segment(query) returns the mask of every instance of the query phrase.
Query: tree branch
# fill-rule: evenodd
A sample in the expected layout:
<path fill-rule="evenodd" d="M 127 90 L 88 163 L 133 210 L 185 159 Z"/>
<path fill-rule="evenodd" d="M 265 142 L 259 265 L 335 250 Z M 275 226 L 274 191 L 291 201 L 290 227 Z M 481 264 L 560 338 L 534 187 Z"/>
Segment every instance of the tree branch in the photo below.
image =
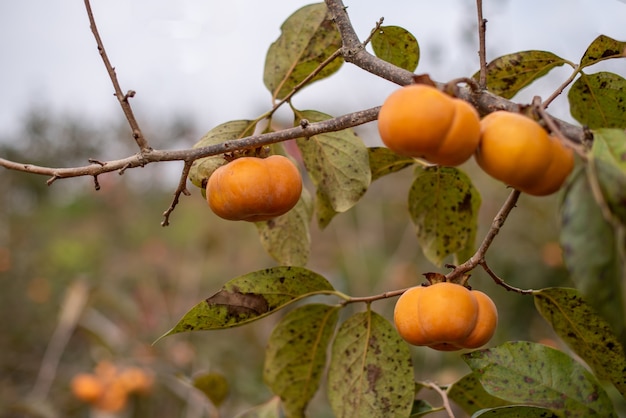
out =
<path fill-rule="evenodd" d="M 122 159 L 105 162 L 91 160 L 92 164 L 80 167 L 64 168 L 55 168 L 19 163 L 0 158 L 0 166 L 10 169 L 30 173 L 51 176 L 51 180 L 73 177 L 86 176 L 93 176 L 109 172 L 118 171 L 122 173 L 129 168 L 144 166 L 150 163 L 169 161 L 184 161 L 190 163 L 197 159 L 209 156 L 222 154 L 236 150 L 251 149 L 270 144 L 303 137 L 309 137 L 324 133 L 338 131 L 376 120 L 380 107 L 375 107 L 319 122 L 305 124 L 271 133 L 259 134 L 204 147 L 192 149 L 170 150 L 158 150 L 152 149 Z"/>
<path fill-rule="evenodd" d="M 112 82 L 115 91 L 115 95 L 119 102 L 132 131 L 132 135 L 140 149 L 141 152 L 149 151 L 150 147 L 141 130 L 135 117 L 131 106 L 128 99 L 134 97 L 136 91 L 130 90 L 124 95 L 116 75 L 115 69 L 111 64 L 106 53 L 103 43 L 98 31 L 89 0 L 84 1 L 90 23 L 90 27 L 97 44 L 99 53 L 104 63 L 106 69 Z"/>

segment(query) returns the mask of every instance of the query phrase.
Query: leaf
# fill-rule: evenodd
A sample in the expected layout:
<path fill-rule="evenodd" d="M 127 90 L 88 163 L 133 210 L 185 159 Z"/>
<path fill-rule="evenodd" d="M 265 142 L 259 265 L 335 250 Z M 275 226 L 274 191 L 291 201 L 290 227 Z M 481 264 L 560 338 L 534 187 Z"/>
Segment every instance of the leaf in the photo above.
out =
<path fill-rule="evenodd" d="M 626 173 L 626 132 L 619 129 L 598 129 L 593 132 L 592 156 L 595 158 L 612 164 L 619 168 L 622 172 Z"/>
<path fill-rule="evenodd" d="M 323 62 L 342 46 L 341 37 L 335 27 L 324 3 L 317 3 L 305 6 L 293 13 L 281 26 L 281 35 L 270 47 L 266 56 L 263 81 L 265 85 L 272 94 L 273 100 L 284 98 L 288 94 Z M 330 76 L 340 68 L 343 62 L 342 58 L 337 58 L 322 69 L 310 82 L 316 81 Z"/>
<path fill-rule="evenodd" d="M 411 72 L 415 71 L 419 62 L 420 52 L 419 45 L 416 39 L 410 32 L 403 28 L 398 26 L 381 26 L 373 35 L 371 39 L 371 44 L 374 52 L 377 57 L 385 61 Z"/>
<path fill-rule="evenodd" d="M 301 267 L 280 266 L 246 274 L 233 279 L 226 283 L 219 292 L 203 301 L 186 313 L 176 326 L 161 337 L 183 332 L 220 329 L 243 325 L 266 316 L 282 308 L 295 301 L 311 295 L 328 293 L 333 290 L 332 285 L 321 275 Z"/>
<path fill-rule="evenodd" d="M 234 120 L 218 125 L 205 134 L 193 147 L 194 149 L 222 143 L 228 140 L 238 139 L 243 136 L 245 132 L 253 130 L 255 125 L 254 121 L 246 120 Z M 217 155 L 198 159 L 193 162 L 188 177 L 191 182 L 197 187 L 204 189 L 206 186 L 206 182 L 212 173 L 218 168 L 227 162 L 222 155 Z"/>
<path fill-rule="evenodd" d="M 626 357 L 623 347 L 611 329 L 609 325 L 582 297 L 576 289 L 560 288 L 547 288 L 533 293 L 537 310 L 574 352 L 582 358 L 593 370 L 598 377 L 612 382 L 622 395 L 626 397 Z"/>
<path fill-rule="evenodd" d="M 491 408 L 502 406 L 510 405 L 510 403 L 486 392 L 479 381 L 479 376 L 475 373 L 469 373 L 450 386 L 447 391 L 448 398 L 452 400 L 468 414 L 472 414 L 482 409 Z"/>
<path fill-rule="evenodd" d="M 378 314 L 369 310 L 354 315 L 347 319 L 337 332 L 331 351 L 332 356 L 328 373 L 328 396 L 331 407 L 336 417 L 340 418 L 351 417 L 357 418 L 402 417 L 408 416 L 412 408 L 414 393 L 413 371 L 410 352 L 408 346 L 399 336 L 391 324 Z"/>
<path fill-rule="evenodd" d="M 497 347 L 475 351 L 462 355 L 463 358 L 473 371 L 478 374 L 481 383 L 488 393 L 511 402 L 543 407 L 552 410 L 561 416 L 580 417 L 598 416 L 605 417 L 616 417 L 611 400 L 592 374 L 581 365 L 562 352 L 540 344 L 520 341 L 518 342 L 508 342 Z"/>
<path fill-rule="evenodd" d="M 626 132 L 618 129 L 601 129 L 594 132 L 594 139 L 588 166 L 588 175 L 594 177 L 602 193 L 602 196 L 613 216 L 617 220 L 624 226 L 626 226 Z"/>
<path fill-rule="evenodd" d="M 320 304 L 307 304 L 288 313 L 276 327 L 271 334 L 266 353 L 264 371 L 264 381 L 276 395 L 281 397 L 287 417 L 304 417 L 305 408 L 317 390 L 326 364 L 326 354 L 330 340 L 337 323 L 339 307 Z"/>
<path fill-rule="evenodd" d="M 243 412 L 237 415 L 235 418 L 281 418 L 280 398 L 274 397 L 265 403 L 254 407 Z"/>
<path fill-rule="evenodd" d="M 560 239 L 565 264 L 576 287 L 587 301 L 610 323 L 614 331 L 618 334 L 624 329 L 622 291 L 622 274 L 616 249 L 615 229 L 606 221 L 600 208 L 596 203 L 584 170 L 581 169 L 572 174 L 569 184 L 565 191 L 560 210 Z"/>
<path fill-rule="evenodd" d="M 371 182 L 384 176 L 401 170 L 414 164 L 415 160 L 412 158 L 398 155 L 386 147 L 373 147 L 368 148 L 369 158 L 369 163 L 371 174 Z"/>
<path fill-rule="evenodd" d="M 578 122 L 592 129 L 601 128 L 626 128 L 626 119 L 624 115 L 626 111 L 626 79 L 616 74 L 608 72 L 599 72 L 592 74 L 581 74 L 571 87 L 568 93 L 568 99 L 570 106 L 570 113 Z"/>
<path fill-rule="evenodd" d="M 215 407 L 219 407 L 227 397 L 229 392 L 229 384 L 225 377 L 219 373 L 211 372 L 213 373 L 205 373 L 194 377 L 193 382 L 193 386 L 195 387 L 205 394 Z"/>
<path fill-rule="evenodd" d="M 558 418 L 562 416 L 557 414 L 549 409 L 540 407 L 521 405 L 515 405 L 511 406 L 507 406 L 485 410 L 480 411 L 473 415 L 472 418 L 476 417 L 495 418 L 495 417 L 502 418 Z"/>
<path fill-rule="evenodd" d="M 265 250 L 281 265 L 300 266 L 306 265 L 309 256 L 311 239 L 309 226 L 312 216 L 313 211 L 311 198 L 307 190 L 303 189 L 300 199 L 294 208 L 285 214 L 267 221 L 255 223 L 260 237 L 261 243 Z"/>
<path fill-rule="evenodd" d="M 436 265 L 440 265 L 446 256 L 459 252 L 465 252 L 473 247 L 477 226 L 477 217 L 481 201 L 480 196 L 468 176 L 458 169 L 451 167 L 428 167 L 416 169 L 416 177 L 409 191 L 409 210 L 411 218 L 416 228 L 418 240 L 426 257 Z"/>
<path fill-rule="evenodd" d="M 440 408 L 435 408 L 426 401 L 419 399 L 414 399 L 413 403 L 409 418 L 416 418 L 424 416 L 440 410 Z"/>
<path fill-rule="evenodd" d="M 618 58 L 622 58 L 626 57 L 626 42 L 621 42 L 604 35 L 599 35 L 588 47 L 580 61 L 580 69 L 607 59 Z"/>
<path fill-rule="evenodd" d="M 369 166 L 369 158 L 367 148 L 352 129 L 346 129 L 341 131 L 315 135 L 309 138 L 297 138 L 296 143 L 301 152 L 304 164 L 319 194 L 324 196 L 335 212 L 344 212 L 351 208 L 365 193 L 371 182 L 371 172 Z M 312 110 L 295 111 L 298 125 L 300 119 L 305 119 L 311 122 L 317 122 L 330 119 L 331 116 Z"/>
<path fill-rule="evenodd" d="M 508 99 L 514 97 L 520 90 L 529 85 L 534 81 L 546 75 L 549 71 L 566 63 L 572 65 L 568 61 L 550 52 L 535 50 L 529 50 L 505 55 L 495 59 L 486 66 L 487 88 L 493 93 Z M 479 80 L 479 71 L 473 75 L 474 79 Z"/>

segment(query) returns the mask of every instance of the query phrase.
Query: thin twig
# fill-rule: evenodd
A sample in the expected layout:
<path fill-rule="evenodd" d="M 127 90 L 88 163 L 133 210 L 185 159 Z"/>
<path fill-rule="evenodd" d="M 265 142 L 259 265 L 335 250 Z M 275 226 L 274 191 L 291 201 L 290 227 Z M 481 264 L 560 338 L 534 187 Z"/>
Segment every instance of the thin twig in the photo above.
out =
<path fill-rule="evenodd" d="M 568 85 L 572 83 L 572 82 L 579 73 L 579 66 L 571 62 L 567 61 L 565 62 L 574 68 L 574 70 L 570 76 L 545 100 L 542 105 L 542 108 L 545 109 L 549 106 L 551 102 L 557 98 L 564 90 Z"/>
<path fill-rule="evenodd" d="M 112 65 L 107 55 L 101 38 L 98 31 L 89 0 L 84 0 L 85 5 L 90 23 L 90 27 L 96 41 L 100 55 L 103 61 L 113 85 L 117 99 L 120 104 L 131 129 L 133 137 L 142 152 L 146 151 L 150 149 L 149 145 L 140 128 L 135 117 L 131 106 L 128 99 L 134 97 L 135 93 L 132 89 L 126 94 L 123 93 L 116 75 L 115 69 Z"/>
<path fill-rule="evenodd" d="M 487 20 L 483 16 L 482 0 L 476 0 L 477 9 L 478 25 L 479 49 L 478 53 L 479 57 L 480 66 L 479 79 L 479 84 L 482 89 L 486 88 L 487 67 L 486 54 L 486 28 Z"/>
<path fill-rule="evenodd" d="M 494 281 L 498 285 L 504 287 L 507 291 L 511 291 L 525 295 L 531 294 L 535 291 L 531 289 L 522 289 L 512 286 L 508 284 L 502 279 L 493 272 L 488 266 L 484 258 L 479 264 L 483 269 Z"/>
<path fill-rule="evenodd" d="M 549 129 L 563 144 L 565 146 L 572 148 L 583 160 L 587 161 L 587 152 L 585 146 L 582 144 L 574 143 L 566 138 L 561 131 L 555 120 L 552 116 L 548 114 L 541 102 L 541 97 L 535 96 L 533 100 L 533 105 L 535 110 L 545 123 Z"/>
<path fill-rule="evenodd" d="M 484 262 L 485 254 L 500 230 L 511 211 L 515 207 L 520 195 L 519 191 L 515 189 L 509 194 L 507 199 L 494 218 L 491 227 L 476 252 L 469 260 L 458 266 L 452 271 L 445 276 L 447 281 L 457 278 L 474 269 L 475 267 Z"/>
<path fill-rule="evenodd" d="M 380 29 L 384 21 L 384 17 L 381 17 L 377 22 L 375 26 L 372 30 L 368 36 L 363 42 L 363 46 L 367 46 L 371 41 L 373 37 Z"/>
<path fill-rule="evenodd" d="M 443 406 L 449 418 L 455 418 L 447 393 L 447 392 L 440 387 L 436 383 L 427 381 L 425 382 L 420 382 L 420 383 L 436 392 L 441 396 L 442 400 Z"/>
<path fill-rule="evenodd" d="M 171 214 L 174 210 L 179 202 L 181 194 L 188 196 L 191 194 L 186 187 L 188 177 L 193 161 L 186 161 L 182 171 L 178 186 L 174 194 L 174 197 L 170 206 L 163 214 L 164 219 L 161 224 L 163 226 L 169 226 L 169 219 Z"/>
<path fill-rule="evenodd" d="M 408 290 L 410 288 L 401 289 L 392 291 L 389 291 L 376 295 L 364 297 L 351 297 L 347 296 L 343 298 L 345 299 L 342 303 L 342 305 L 346 305 L 352 303 L 357 303 L 361 302 L 369 304 L 372 302 L 383 299 L 399 296 Z"/>

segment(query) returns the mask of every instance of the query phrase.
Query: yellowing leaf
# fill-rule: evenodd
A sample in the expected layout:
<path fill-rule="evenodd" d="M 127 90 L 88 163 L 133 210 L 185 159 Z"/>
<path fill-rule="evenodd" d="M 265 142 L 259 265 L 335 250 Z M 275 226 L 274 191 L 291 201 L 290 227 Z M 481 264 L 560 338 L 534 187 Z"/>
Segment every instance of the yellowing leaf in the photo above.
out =
<path fill-rule="evenodd" d="M 571 115 L 580 123 L 592 129 L 603 128 L 626 128 L 626 87 L 626 79 L 616 74 L 608 72 L 599 72 L 592 74 L 581 74 L 571 87 L 568 94 Z"/>
<path fill-rule="evenodd" d="M 294 87 L 300 83 L 314 71 L 317 67 L 342 46 L 341 38 L 328 13 L 325 3 L 317 3 L 303 7 L 295 12 L 281 26 L 282 34 L 270 47 L 266 56 L 264 75 L 264 83 L 271 93 L 274 100 L 283 98 L 292 91 Z M 344 61 L 338 57 L 321 70 L 311 81 L 316 81 L 329 76 L 338 70 Z"/>
<path fill-rule="evenodd" d="M 308 173 L 317 189 L 317 194 L 322 195 L 335 212 L 344 212 L 351 208 L 365 193 L 371 182 L 368 149 L 352 129 L 346 129 L 339 131 L 316 135 L 309 138 L 300 138 L 296 141 Z M 311 110 L 296 111 L 296 125 L 302 118 L 311 122 L 317 122 L 332 118 L 330 115 Z"/>
<path fill-rule="evenodd" d="M 231 280 L 224 285 L 220 291 L 195 306 L 183 316 L 176 326 L 161 337 L 183 332 L 220 329 L 242 325 L 264 317 L 282 308 L 295 301 L 311 295 L 328 293 L 334 289 L 331 284 L 322 276 L 305 268 L 280 266 L 246 274 Z"/>
<path fill-rule="evenodd" d="M 205 394 L 210 401 L 218 408 L 224 401 L 228 395 L 229 391 L 229 384 L 225 377 L 219 373 L 212 372 L 210 373 L 206 373 L 195 376 L 193 380 L 193 386 L 195 387 Z"/>
<path fill-rule="evenodd" d="M 373 35 L 371 39 L 371 45 L 376 56 L 388 62 L 411 72 L 415 71 L 419 62 L 420 52 L 419 45 L 415 37 L 408 31 L 402 27 L 394 26 L 381 26 Z"/>
<path fill-rule="evenodd" d="M 234 120 L 218 125 L 205 134 L 192 148 L 200 148 L 221 143 L 226 141 L 240 138 L 247 132 L 253 130 L 255 125 L 253 121 L 247 120 Z M 188 177 L 191 182 L 197 187 L 204 189 L 207 181 L 211 174 L 222 165 L 227 164 L 222 155 L 217 155 L 198 159 L 193 162 Z"/>
<path fill-rule="evenodd" d="M 311 198 L 307 190 L 303 189 L 301 197 L 296 206 L 284 215 L 262 222 L 255 223 L 260 237 L 261 243 L 267 252 L 281 265 L 300 266 L 306 265 L 309 256 L 311 239 L 309 226 L 312 216 L 313 211 Z"/>
<path fill-rule="evenodd" d="M 398 155 L 386 147 L 374 147 L 368 148 L 369 156 L 369 162 L 372 178 L 373 181 L 384 176 L 401 170 L 414 164 L 415 160 L 412 158 Z"/>
<path fill-rule="evenodd" d="M 417 169 L 415 179 L 409 192 L 409 212 L 416 229 L 418 241 L 426 257 L 436 265 L 441 265 L 447 255 L 458 253 L 467 254 L 469 249 L 473 248 L 477 225 L 477 216 L 481 201 L 480 195 L 466 175 L 458 169 L 450 167 L 431 167 Z"/>

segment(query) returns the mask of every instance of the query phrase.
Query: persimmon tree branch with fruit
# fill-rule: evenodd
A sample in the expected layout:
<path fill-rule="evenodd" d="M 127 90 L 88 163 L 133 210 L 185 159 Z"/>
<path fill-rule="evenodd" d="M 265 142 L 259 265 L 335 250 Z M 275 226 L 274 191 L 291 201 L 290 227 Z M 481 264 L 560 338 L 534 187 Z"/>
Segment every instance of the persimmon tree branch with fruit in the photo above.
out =
<path fill-rule="evenodd" d="M 256 410 L 297 417 L 306 415 L 308 404 L 324 382 L 332 412 L 341 417 L 419 416 L 443 409 L 452 417 L 451 401 L 471 416 L 507 414 L 522 416 L 616 416 L 614 403 L 605 390 L 606 382 L 626 398 L 626 373 L 624 307 L 624 236 L 626 216 L 626 79 L 609 72 L 588 73 L 588 68 L 603 60 L 626 58 L 626 43 L 601 34 L 588 46 L 578 65 L 547 51 L 520 51 L 487 62 L 485 44 L 487 25 L 481 1 L 477 0 L 479 70 L 473 76 L 439 83 L 431 75 L 415 73 L 419 62 L 419 43 L 408 30 L 378 21 L 363 42 L 353 28 L 348 10 L 341 0 L 332 0 L 303 7 L 288 17 L 267 53 L 263 80 L 271 95 L 272 107 L 258 118 L 229 121 L 213 128 L 190 149 L 153 150 L 134 117 L 130 102 L 135 92 L 123 93 L 100 38 L 89 0 L 84 0 L 92 32 L 139 151 L 134 155 L 111 161 L 90 160 L 84 167 L 53 168 L 0 159 L 0 164 L 8 169 L 49 176 L 48 185 L 63 178 L 91 176 L 98 187 L 98 175 L 168 161 L 185 163 L 172 203 L 163 215 L 166 226 L 182 195 L 189 195 L 188 182 L 197 187 L 214 213 L 225 220 L 253 222 L 258 231 L 261 244 L 279 265 L 228 280 L 217 293 L 196 304 L 164 337 L 191 331 L 207 331 L 245 325 L 291 306 L 271 333 L 265 354 L 264 381 L 276 397 Z M 449 266 L 448 272 L 424 272 L 427 284 L 415 277 L 415 286 L 368 296 L 351 296 L 337 290 L 328 279 L 306 267 L 311 245 L 310 229 L 313 217 L 321 230 L 360 201 L 372 182 L 407 168 L 415 170 L 408 192 L 408 211 L 422 253 L 437 267 Z M 506 282 L 487 265 L 488 251 L 522 193 L 535 196 L 561 194 L 559 223 L 565 262 L 575 285 L 571 288 L 520 289 Z M 345 61 L 400 86 L 380 106 L 334 117 L 320 111 L 297 109 L 291 99 L 302 89 L 339 71 Z M 470 272 L 480 266 L 500 287 L 532 298 L 537 310 L 577 356 L 531 342 L 505 342 L 482 349 L 493 337 L 498 323 L 497 300 L 470 286 Z M 414 381 L 411 350 L 408 344 L 441 351 L 471 350 L 460 354 L 472 372 L 451 385 Z M 480 243 L 476 248 L 481 195 L 460 166 L 473 158 L 485 173 L 512 190 Z M 538 97 L 529 105 L 511 101 L 516 94 L 557 66 L 570 65 L 574 71 L 544 102 Z M 567 87 L 570 110 L 578 125 L 552 117 L 546 109 Z M 367 147 L 351 128 L 377 120 L 382 147 Z M 294 116 L 294 127 L 275 130 L 271 119 L 278 108 L 289 104 Z M 398 297 L 392 321 L 373 310 L 373 303 Z M 432 389 L 443 397 L 440 409 L 424 403 L 421 388 Z M 296 162 L 282 142 L 294 139 L 303 163 Z M 345 319 L 339 315 L 347 305 L 365 307 Z M 306 301 L 315 296 L 332 300 L 327 303 Z M 303 186 L 303 176 L 310 178 L 312 187 Z"/>

